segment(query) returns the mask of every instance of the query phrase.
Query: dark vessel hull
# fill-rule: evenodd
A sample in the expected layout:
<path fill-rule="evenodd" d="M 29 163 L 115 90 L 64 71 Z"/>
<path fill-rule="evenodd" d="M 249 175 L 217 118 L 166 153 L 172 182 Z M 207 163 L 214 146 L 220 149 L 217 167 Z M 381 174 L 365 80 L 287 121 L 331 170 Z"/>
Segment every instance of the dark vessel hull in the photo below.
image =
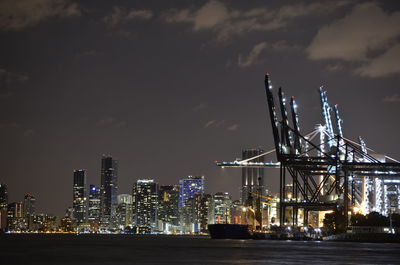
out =
<path fill-rule="evenodd" d="M 216 239 L 248 239 L 252 238 L 252 237 L 249 231 L 249 226 L 247 225 L 231 224 L 211 224 L 207 226 L 210 233 L 211 238 Z"/>

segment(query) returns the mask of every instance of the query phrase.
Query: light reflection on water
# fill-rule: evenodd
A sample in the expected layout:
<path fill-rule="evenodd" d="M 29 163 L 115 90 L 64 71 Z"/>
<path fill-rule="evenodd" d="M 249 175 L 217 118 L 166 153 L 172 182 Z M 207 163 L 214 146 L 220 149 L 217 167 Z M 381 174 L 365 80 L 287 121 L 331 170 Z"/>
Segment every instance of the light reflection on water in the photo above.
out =
<path fill-rule="evenodd" d="M 186 237 L 178 236 L 143 236 L 109 235 L 8 235 L 0 238 L 0 244 L 1 264 L 77 264 L 81 265 L 94 264 L 231 264 L 400 264 L 400 244 L 377 243 L 323 242 L 319 241 L 311 242 L 255 240 L 214 240 L 207 238 Z"/>

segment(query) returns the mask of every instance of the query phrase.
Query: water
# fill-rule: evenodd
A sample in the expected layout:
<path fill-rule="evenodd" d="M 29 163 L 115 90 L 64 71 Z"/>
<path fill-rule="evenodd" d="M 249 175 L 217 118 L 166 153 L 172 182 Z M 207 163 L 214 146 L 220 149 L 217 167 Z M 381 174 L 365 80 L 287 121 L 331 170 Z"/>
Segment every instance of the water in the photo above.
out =
<path fill-rule="evenodd" d="M 0 235 L 0 264 L 4 265 L 13 264 L 76 264 L 80 265 L 109 264 L 117 265 L 128 264 L 400 264 L 400 244 L 380 243 L 322 242 L 277 241 L 259 240 L 217 240 L 201 237 L 161 236 L 92 235 L 39 235 Z"/>

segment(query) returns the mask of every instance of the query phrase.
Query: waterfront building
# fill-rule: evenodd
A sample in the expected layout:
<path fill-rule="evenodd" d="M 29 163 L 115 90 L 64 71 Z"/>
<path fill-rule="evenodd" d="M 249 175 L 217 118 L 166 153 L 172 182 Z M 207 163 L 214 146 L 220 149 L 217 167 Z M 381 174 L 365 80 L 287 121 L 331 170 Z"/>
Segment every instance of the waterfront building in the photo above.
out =
<path fill-rule="evenodd" d="M 38 214 L 40 215 L 35 215 L 36 221 L 38 225 L 40 233 L 41 232 L 53 232 L 57 231 L 58 227 L 57 222 L 57 217 L 52 215 L 42 214 Z M 34 221 L 35 223 L 35 218 Z"/>
<path fill-rule="evenodd" d="M 263 222 L 263 209 L 262 202 L 264 197 L 267 193 L 264 182 L 264 168 L 248 167 L 242 167 L 242 182 L 241 197 L 241 201 L 243 205 L 254 212 L 255 223 L 257 229 L 261 229 Z M 251 162 L 264 162 L 264 156 L 259 156 L 265 151 L 260 149 L 248 149 L 242 151 L 242 160 L 248 159 L 259 155 L 256 159 L 252 159 Z"/>
<path fill-rule="evenodd" d="M 60 223 L 60 227 L 61 231 L 67 233 L 71 233 L 76 231 L 75 229 L 76 223 L 75 225 L 75 220 L 67 217 L 65 217 L 61 219 Z"/>
<path fill-rule="evenodd" d="M 159 231 L 169 231 L 173 228 L 179 225 L 179 187 L 176 185 L 166 185 L 159 187 L 158 196 L 158 208 L 157 212 L 158 228 Z"/>
<path fill-rule="evenodd" d="M 86 183 L 86 171 L 84 170 L 75 170 L 73 176 L 73 202 L 74 218 L 75 218 L 78 225 L 87 222 L 87 206 Z"/>
<path fill-rule="evenodd" d="M 214 213 L 213 201 L 213 197 L 208 194 L 204 194 L 198 193 L 194 195 L 194 197 L 190 198 L 186 201 L 185 205 L 181 210 L 181 229 L 184 234 L 192 234 L 207 233 L 208 230 L 207 225 L 212 222 Z"/>
<path fill-rule="evenodd" d="M 180 187 L 180 189 L 179 208 L 183 208 L 184 207 L 187 200 L 194 197 L 196 194 L 200 193 L 201 195 L 204 194 L 204 176 L 188 176 L 188 177 L 179 181 Z"/>
<path fill-rule="evenodd" d="M 199 208 L 198 212 L 199 216 L 200 232 L 203 233 L 208 233 L 208 224 L 210 224 L 214 223 L 214 209 L 215 209 L 214 205 L 213 196 L 209 194 L 203 194 L 205 195 L 201 196 Z"/>
<path fill-rule="evenodd" d="M 181 208 L 181 231 L 185 234 L 189 234 L 198 233 L 199 231 L 199 219 L 198 212 L 201 195 L 199 192 L 192 197 L 187 199 L 183 208 Z"/>
<path fill-rule="evenodd" d="M 8 202 L 7 187 L 5 184 L 1 183 L 0 184 L 0 232 L 3 231 L 3 232 L 7 230 L 7 220 L 8 216 L 7 209 Z"/>
<path fill-rule="evenodd" d="M 118 224 L 120 228 L 120 229 L 124 229 L 125 227 L 133 225 L 132 224 L 132 217 L 133 219 L 132 206 L 133 202 L 132 195 L 126 194 L 121 194 L 119 195 L 118 196 L 118 201 L 117 214 Z"/>
<path fill-rule="evenodd" d="M 245 215 L 245 208 L 240 201 L 241 200 L 236 200 L 232 202 L 230 208 L 230 223 L 235 224 L 246 224 Z"/>
<path fill-rule="evenodd" d="M 133 186 L 132 192 L 134 219 L 134 224 L 137 228 L 138 233 L 149 233 L 155 231 L 157 222 L 157 212 L 158 190 L 158 184 L 152 179 L 140 179 L 135 182 Z"/>
<path fill-rule="evenodd" d="M 228 192 L 218 192 L 213 196 L 214 216 L 214 222 L 219 224 L 223 224 L 231 222 L 230 221 L 230 209 L 232 201 Z"/>
<path fill-rule="evenodd" d="M 88 221 L 89 223 L 93 223 L 94 222 L 99 223 L 100 219 L 100 189 L 94 185 L 91 184 L 89 188 L 89 194 L 88 213 Z"/>
<path fill-rule="evenodd" d="M 101 223 L 105 226 L 112 226 L 116 220 L 116 211 L 118 204 L 117 198 L 118 188 L 118 161 L 113 159 L 111 155 L 103 155 L 101 162 L 101 186 L 100 190 L 101 208 Z"/>
<path fill-rule="evenodd" d="M 30 229 L 31 231 L 33 224 L 33 217 L 35 214 L 35 202 L 36 200 L 34 196 L 30 194 L 26 194 L 24 197 L 23 208 L 23 216 L 25 219 L 26 225 L 29 231 Z"/>
<path fill-rule="evenodd" d="M 35 213 L 35 202 L 36 200 L 34 196 L 30 194 L 26 194 L 24 197 L 23 208 L 23 217 L 27 218 L 33 216 Z"/>
<path fill-rule="evenodd" d="M 0 183 L 0 208 L 6 208 L 8 204 L 8 197 L 7 188 L 6 184 Z"/>
<path fill-rule="evenodd" d="M 25 230 L 26 226 L 25 221 L 23 217 L 23 206 L 22 202 L 14 202 L 8 204 L 7 209 L 8 219 L 7 217 L 8 229 L 10 231 L 20 231 Z"/>
<path fill-rule="evenodd" d="M 247 206 L 251 206 L 256 210 L 256 201 L 254 198 L 256 194 L 265 195 L 266 191 L 264 181 L 264 168 L 248 167 L 242 167 L 242 180 L 241 197 L 241 201 L 243 205 Z M 242 160 L 248 159 L 259 155 L 265 152 L 264 150 L 258 149 L 247 149 L 242 151 Z M 257 158 L 250 161 L 252 162 L 264 162 L 264 155 Z"/>

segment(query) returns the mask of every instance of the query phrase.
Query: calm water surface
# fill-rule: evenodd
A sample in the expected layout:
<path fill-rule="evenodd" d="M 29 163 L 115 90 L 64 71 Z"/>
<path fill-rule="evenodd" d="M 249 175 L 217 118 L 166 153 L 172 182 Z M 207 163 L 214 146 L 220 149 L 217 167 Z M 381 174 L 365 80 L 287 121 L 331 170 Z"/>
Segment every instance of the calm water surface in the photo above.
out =
<path fill-rule="evenodd" d="M 0 235 L 0 264 L 4 265 L 13 264 L 76 264 L 80 265 L 105 264 L 114 264 L 118 265 L 127 264 L 400 264 L 400 244 L 324 242 L 272 241 L 262 240 L 215 240 L 207 238 L 172 236 L 136 236 L 114 235 Z"/>

